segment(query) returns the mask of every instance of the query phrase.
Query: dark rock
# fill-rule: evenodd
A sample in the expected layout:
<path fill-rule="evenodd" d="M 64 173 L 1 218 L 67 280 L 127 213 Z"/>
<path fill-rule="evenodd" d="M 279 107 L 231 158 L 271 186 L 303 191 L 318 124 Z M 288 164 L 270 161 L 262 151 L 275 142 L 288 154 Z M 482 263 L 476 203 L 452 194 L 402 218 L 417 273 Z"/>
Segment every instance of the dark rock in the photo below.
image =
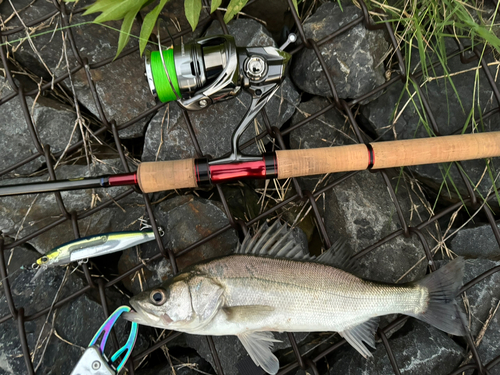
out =
<path fill-rule="evenodd" d="M 383 58 L 389 47 L 382 30 L 370 31 L 361 23 L 345 32 L 319 48 L 322 56 L 327 66 L 340 98 L 352 98 L 359 97 L 385 82 Z M 334 33 L 338 29 L 362 15 L 362 11 L 350 2 L 342 2 L 342 10 L 337 2 L 327 2 L 319 7 L 314 14 L 305 21 L 303 25 L 306 38 L 318 41 L 323 38 Z M 333 96 L 320 63 L 313 49 L 303 49 L 294 57 L 291 74 L 295 84 L 301 89 L 312 94 L 324 96 Z"/>
<path fill-rule="evenodd" d="M 468 117 L 475 106 L 474 117 L 479 118 L 479 112 L 485 113 L 492 109 L 495 105 L 492 99 L 493 93 L 482 68 L 476 72 L 477 61 L 467 64 L 462 64 L 458 55 L 447 60 L 447 72 L 456 75 L 449 78 L 434 79 L 426 83 L 421 89 L 422 96 L 426 98 L 439 129 L 441 135 L 459 134 L 466 128 L 466 134 L 471 132 L 471 121 Z M 428 137 L 432 132 L 429 125 L 423 123 L 422 118 L 424 111 L 416 94 L 411 101 L 402 83 L 398 82 L 388 87 L 384 94 L 361 109 L 361 113 L 367 124 L 373 128 L 381 140 L 408 139 Z M 459 197 L 451 183 L 452 180 L 461 196 L 467 196 L 467 191 L 456 167 L 452 166 L 449 170 L 449 176 L 445 179 L 447 168 L 446 164 L 432 164 L 408 167 L 418 175 L 420 180 L 437 192 L 442 187 L 442 183 L 446 180 L 447 186 L 442 189 L 441 196 L 446 200 L 458 201 Z M 479 193 L 485 196 L 492 185 L 492 179 L 488 172 L 485 173 L 486 164 L 484 160 L 472 160 L 462 162 L 463 169 L 473 185 L 480 183 L 477 189 Z M 499 131 L 500 116 L 496 113 L 491 116 L 477 121 L 477 131 Z M 492 158 L 489 165 L 494 177 L 499 164 L 499 158 Z M 440 65 L 428 73 L 433 76 L 440 77 L 445 73 Z M 456 44 L 448 47 L 450 52 L 456 49 Z M 418 54 L 411 59 L 419 62 Z M 489 62 L 492 58 L 485 55 L 484 59 Z M 495 75 L 495 70 L 489 67 L 491 74 Z M 477 83 L 475 74 L 479 75 Z M 411 87 L 410 92 L 414 91 Z"/>
<path fill-rule="evenodd" d="M 251 360 L 247 352 L 239 340 L 236 336 L 214 336 L 213 340 L 225 375 L 236 375 L 241 373 L 241 368 L 238 366 L 250 366 L 253 368 L 259 369 Z M 205 359 L 215 367 L 214 361 L 210 350 L 206 336 L 192 335 L 186 335 L 186 340 L 188 345 L 193 348 L 199 353 L 201 357 Z M 273 352 L 282 349 L 290 347 L 290 343 L 286 333 L 274 333 L 274 338 L 283 342 L 274 343 Z M 294 333 L 297 342 L 301 342 L 309 333 Z"/>
<path fill-rule="evenodd" d="M 364 249 L 400 228 L 398 217 L 395 208 L 381 174 L 364 171 L 357 174 L 326 193 L 324 218 L 327 231 L 331 241 L 345 237 L 347 246 L 356 253 Z M 404 282 L 422 278 L 425 274 L 427 265 L 425 261 L 419 262 L 425 255 L 423 248 L 417 236 L 405 237 L 401 235 L 380 246 L 359 259 L 360 271 L 359 276 L 372 280 L 394 283 L 414 267 L 400 282 Z M 410 217 L 412 202 L 419 202 L 414 192 L 409 190 L 400 180 L 396 195 L 407 223 L 411 223 Z M 413 220 L 420 220 L 419 215 L 413 214 Z"/>
<path fill-rule="evenodd" d="M 144 63 L 138 52 L 125 56 L 121 56 L 116 60 L 90 71 L 105 114 L 108 120 L 114 119 L 120 126 L 156 104 L 144 76 Z M 63 42 L 63 35 L 61 31 L 56 31 L 31 38 L 36 52 L 28 42 L 22 43 L 18 49 L 13 53 L 13 57 L 23 66 L 49 81 L 54 77 L 60 76 L 79 65 L 67 38 Z M 76 26 L 72 26 L 71 31 L 74 36 L 77 49 L 82 58 L 87 58 L 90 64 L 98 62 L 115 56 L 118 43 L 119 33 L 121 22 L 115 21 L 106 24 L 116 30 L 104 26 L 90 23 L 98 14 L 84 16 L 76 14 L 71 16 L 71 24 Z M 72 76 L 71 82 L 68 78 L 63 82 L 71 94 L 71 83 L 73 83 L 78 100 L 92 113 L 99 118 L 99 113 L 93 99 L 84 69 L 81 69 Z M 29 8 L 31 12 L 24 12 L 23 16 L 29 19 L 38 15 L 46 15 L 56 9 L 52 3 L 39 0 Z M 149 115 L 132 126 L 120 131 L 120 136 L 124 138 L 131 138 L 143 136 L 145 126 L 150 117 Z M 55 19 L 46 21 L 46 27 L 55 29 L 61 25 Z M 140 35 L 140 26 L 136 22 L 131 31 L 132 35 Z M 25 36 L 24 32 L 10 35 L 8 40 L 15 40 Z M 131 37 L 128 46 L 138 45 L 138 39 Z M 63 51 L 66 50 L 69 67 Z M 79 2 L 78 6 L 84 6 L 86 2 Z M 87 5 L 93 1 L 86 1 Z"/>
<path fill-rule="evenodd" d="M 140 375 L 192 375 L 201 373 L 208 374 L 214 373 L 214 372 L 209 363 L 197 355 L 190 355 L 188 356 L 183 356 L 179 358 L 171 358 L 175 372 L 174 372 L 166 359 L 164 364 L 152 368 L 135 370 L 135 374 Z"/>
<path fill-rule="evenodd" d="M 447 374 L 461 363 L 464 353 L 463 349 L 444 333 L 428 325 L 415 320 L 410 320 L 398 334 L 389 339 L 389 344 L 394 354 L 397 365 L 402 375 L 415 375 L 425 374 L 442 375 Z M 383 345 L 379 344 L 373 353 L 373 360 L 366 360 L 352 348 L 342 351 L 333 357 L 330 374 L 360 375 L 364 374 L 385 375 L 394 374 L 387 352 Z"/>
<path fill-rule="evenodd" d="M 41 194 L 36 197 L 32 195 L 2 197 L 0 207 L 0 232 L 11 237 L 23 237 L 57 220 L 62 215 L 53 194 Z M 122 200 L 79 221 L 80 235 L 84 236 L 111 231 L 132 230 L 132 226 L 145 212 L 142 198 L 139 194 L 132 193 Z M 94 207 L 98 201 L 105 201 L 130 188 L 128 187 L 118 187 L 110 189 L 80 190 L 69 191 L 61 193 L 67 211 L 83 211 Z M 80 177 L 97 176 L 115 173 L 123 172 L 119 159 L 110 159 L 89 166 L 75 165 L 62 165 L 56 171 L 57 179 L 67 179 Z M 28 241 L 33 246 L 41 253 L 45 253 L 54 247 L 74 239 L 74 235 L 70 221 L 65 222 L 40 235 Z M 0 181 L 0 186 L 16 183 L 27 183 L 47 180 L 47 176 L 33 178 L 4 180 Z"/>
<path fill-rule="evenodd" d="M 484 365 L 488 363 L 500 355 L 500 313 L 497 309 L 495 314 L 490 321 L 487 329 L 485 335 L 481 341 L 477 349 L 479 356 Z M 498 364 L 492 368 L 488 370 L 490 375 L 500 375 L 500 367 Z"/>
<path fill-rule="evenodd" d="M 37 373 L 70 374 L 88 344 L 105 319 L 100 305 L 90 299 L 85 295 L 81 295 L 72 301 L 53 311 L 49 315 L 25 322 L 26 337 L 30 350 L 34 352 L 34 367 L 39 366 Z M 64 268 L 56 267 L 47 269 L 34 281 L 35 270 L 22 270 L 16 273 L 20 266 L 32 264 L 38 257 L 37 253 L 17 246 L 13 251 L 13 255 L 8 272 L 12 275 L 9 279 L 10 287 L 16 308 L 25 307 L 25 316 L 31 315 L 51 305 L 55 299 L 60 300 L 83 288 L 83 282 L 74 274 L 67 272 Z M 17 323 L 9 321 L 0 324 L 0 343 L 1 373 L 14 375 L 26 373 L 26 368 L 22 354 Z M 9 312 L 3 288 L 0 288 L 0 317 L 6 316 Z M 126 324 L 124 320 L 118 325 L 119 329 L 118 340 L 123 344 L 128 333 L 124 328 Z M 146 348 L 146 341 L 139 335 L 135 348 L 137 352 Z M 10 253 L 4 253 L 5 259 L 9 258 Z"/>
<path fill-rule="evenodd" d="M 270 34 L 261 23 L 251 19 L 240 18 L 232 20 L 227 26 L 230 35 L 231 35 L 235 38 L 235 42 L 237 46 L 245 47 L 250 46 L 277 46 Z M 207 36 L 224 34 L 219 22 L 213 22 L 207 30 L 206 34 Z"/>
<path fill-rule="evenodd" d="M 459 231 L 450 242 L 450 248 L 455 254 L 473 258 L 483 258 L 495 260 L 500 260 L 500 248 L 494 236 L 490 225 L 482 225 L 472 228 L 465 228 Z"/>
<path fill-rule="evenodd" d="M 176 253 L 183 250 L 197 241 L 208 236 L 228 223 L 227 218 L 221 206 L 215 202 L 195 197 L 191 195 L 186 195 L 163 201 L 155 207 L 155 216 L 158 225 L 162 227 L 165 232 L 163 242 L 166 248 L 170 248 Z M 229 254 L 236 249 L 238 238 L 231 229 L 176 259 L 179 271 L 190 265 L 211 258 Z M 124 279 L 125 286 L 135 294 L 141 291 L 157 285 L 172 275 L 171 267 L 168 261 L 162 259 L 157 261 L 149 262 L 144 269 L 145 274 L 140 275 L 141 281 L 137 277 Z M 119 268 L 121 272 L 128 270 L 131 266 L 139 263 L 141 259 L 146 259 L 159 252 L 155 242 L 150 242 L 142 245 L 140 253 L 133 249 L 125 251 L 119 262 Z"/>
<path fill-rule="evenodd" d="M 349 123 L 339 111 L 334 108 L 328 111 L 298 128 L 294 130 L 290 133 L 290 145 L 292 149 L 311 149 L 325 147 L 337 146 L 356 143 L 356 138 L 351 128 Z M 292 119 L 292 126 L 295 125 L 328 106 L 330 103 L 326 98 L 315 96 L 309 101 L 300 103 Z M 301 178 L 307 190 L 315 191 L 319 182 L 324 180 L 323 176 L 310 176 Z"/>
<path fill-rule="evenodd" d="M 267 0 L 265 1 L 259 1 L 246 5 L 244 9 L 245 14 L 247 14 L 265 22 L 266 28 L 274 37 L 277 41 L 282 35 L 284 26 L 286 26 L 290 29 L 295 25 L 287 2 L 279 0 Z"/>
<path fill-rule="evenodd" d="M 73 132 L 75 126 L 76 114 L 69 108 L 53 100 L 40 96 L 33 107 L 33 99 L 27 96 L 26 101 L 30 112 L 41 143 L 50 145 L 53 153 L 59 152 L 65 149 L 68 144 L 72 144 L 82 139 L 79 130 Z M 5 169 L 33 155 L 37 150 L 33 141 L 21 107 L 20 99 L 16 97 L 1 105 L 0 118 L 0 160 L 0 170 Z M 15 172 L 25 174 L 34 172 L 45 162 L 42 156 L 16 169 Z M 6 79 L 0 78 L 0 96 L 5 97 L 13 92 Z"/>
<path fill-rule="evenodd" d="M 247 183 L 239 182 L 236 184 L 223 184 L 220 186 L 230 209 L 231 214 L 237 219 L 240 219 L 246 221 L 253 219 L 260 213 L 261 207 L 259 200 L 259 195 Z"/>
<path fill-rule="evenodd" d="M 244 91 L 237 98 L 217 103 L 202 111 L 188 112 L 191 121 L 202 152 L 214 158 L 219 157 L 230 151 L 231 147 L 231 136 L 235 128 L 241 121 L 251 101 L 251 95 Z M 195 157 L 195 151 L 182 112 L 176 103 L 171 103 L 155 115 L 148 126 L 142 157 L 142 161 L 161 160 L 172 160 Z M 279 89 L 266 105 L 265 110 L 272 126 L 281 127 L 293 114 L 296 106 L 300 100 L 299 95 L 290 81 L 287 77 Z M 231 22 L 228 26 L 231 34 L 235 36 L 237 45 L 258 45 L 265 46 L 274 45 L 274 42 L 262 25 L 255 21 L 239 19 Z M 240 144 L 244 143 L 263 131 L 266 127 L 260 114 L 256 118 L 258 124 L 249 126 L 240 139 Z M 259 154 L 261 149 L 253 145 L 243 151 L 249 154 Z M 219 25 L 215 23 L 208 31 L 210 35 L 220 33 Z M 260 129 L 257 134 L 256 126 Z"/>

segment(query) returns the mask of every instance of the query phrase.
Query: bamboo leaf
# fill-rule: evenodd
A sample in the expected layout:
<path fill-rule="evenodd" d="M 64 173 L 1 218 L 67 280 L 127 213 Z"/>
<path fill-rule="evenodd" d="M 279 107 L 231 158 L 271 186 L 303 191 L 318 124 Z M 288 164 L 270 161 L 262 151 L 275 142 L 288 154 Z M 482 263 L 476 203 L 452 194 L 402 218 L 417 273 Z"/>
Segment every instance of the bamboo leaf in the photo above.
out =
<path fill-rule="evenodd" d="M 116 59 L 128 42 L 130 35 L 131 29 L 135 18 L 141 7 L 142 6 L 137 6 L 136 8 L 131 10 L 125 15 L 120 31 L 120 36 L 119 36 L 117 52 L 114 59 Z"/>
<path fill-rule="evenodd" d="M 82 14 L 86 15 L 98 12 L 103 12 L 108 10 L 111 8 L 121 4 L 123 0 L 97 0 L 95 3 L 88 7 L 86 11 Z"/>
<path fill-rule="evenodd" d="M 295 10 L 297 14 L 298 15 L 299 15 L 298 4 L 297 0 L 292 0 Z"/>
<path fill-rule="evenodd" d="M 212 13 L 216 11 L 219 6 L 220 8 L 220 6 L 222 2 L 222 0 L 212 0 L 211 3 L 211 12 L 209 13 Z"/>
<path fill-rule="evenodd" d="M 145 48 L 147 44 L 149 38 L 153 30 L 157 20 L 161 11 L 165 5 L 169 0 L 161 0 L 159 4 L 151 11 L 144 17 L 143 23 L 140 34 L 140 38 L 139 42 L 140 48 L 140 54 L 142 55 Z"/>
<path fill-rule="evenodd" d="M 248 1 L 249 0 L 231 0 L 227 8 L 227 10 L 224 17 L 224 21 L 227 23 L 245 6 Z"/>
<path fill-rule="evenodd" d="M 194 31 L 198 23 L 201 10 L 202 6 L 201 0 L 185 0 L 185 14 L 187 19 L 191 26 L 193 31 Z"/>

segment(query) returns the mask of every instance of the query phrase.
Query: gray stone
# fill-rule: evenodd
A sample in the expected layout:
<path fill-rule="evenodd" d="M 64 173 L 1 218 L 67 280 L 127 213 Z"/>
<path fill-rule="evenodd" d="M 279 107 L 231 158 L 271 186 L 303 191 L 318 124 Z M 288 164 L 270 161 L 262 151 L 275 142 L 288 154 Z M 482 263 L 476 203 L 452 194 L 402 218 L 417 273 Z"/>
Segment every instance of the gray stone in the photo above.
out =
<path fill-rule="evenodd" d="M 100 305 L 90 299 L 84 294 L 74 300 L 53 311 L 49 316 L 45 316 L 25 322 L 26 336 L 29 348 L 35 353 L 33 362 L 35 367 L 39 365 L 37 373 L 69 374 L 77 362 L 90 341 L 105 319 Z M 37 253 L 17 246 L 13 251 L 12 261 L 8 268 L 11 275 L 9 281 L 16 308 L 25 307 L 25 316 L 33 314 L 51 305 L 56 297 L 60 300 L 83 288 L 83 282 L 74 274 L 67 272 L 64 268 L 56 267 L 45 270 L 36 280 L 32 280 L 35 274 L 34 270 L 22 270 L 14 274 L 20 266 L 32 264 L 38 257 Z M 16 375 L 26 373 L 26 368 L 20 344 L 17 323 L 10 321 L 0 324 L 0 373 Z M 0 317 L 6 316 L 9 312 L 3 288 L 0 288 Z M 125 328 L 125 320 L 118 325 L 118 341 L 123 344 L 128 333 Z M 147 341 L 139 335 L 135 348 L 135 354 L 147 347 Z M 9 258 L 10 253 L 4 253 L 5 259 Z"/>
<path fill-rule="evenodd" d="M 364 171 L 357 174 L 326 193 L 324 218 L 326 227 L 330 240 L 334 241 L 339 238 L 345 238 L 347 245 L 355 254 L 400 228 L 398 217 L 395 208 L 381 174 Z M 394 283 L 414 267 L 400 282 L 406 282 L 421 278 L 425 275 L 427 265 L 425 261 L 418 263 L 425 255 L 423 248 L 417 236 L 405 237 L 401 235 L 382 245 L 359 259 L 360 271 L 359 276 L 373 280 Z M 409 190 L 400 180 L 396 195 L 407 223 L 418 222 L 423 219 L 419 215 L 425 215 L 421 207 L 415 208 L 419 214 L 414 213 L 410 221 L 412 206 L 411 202 L 420 202 L 414 192 Z"/>
<path fill-rule="evenodd" d="M 447 374 L 459 365 L 463 358 L 464 350 L 444 333 L 428 325 L 415 320 L 410 320 L 398 334 L 389 339 L 389 344 L 394 354 L 397 365 L 402 375 L 416 375 L 425 374 L 442 375 Z M 366 360 L 352 348 L 342 351 L 333 357 L 330 374 L 360 375 L 365 374 L 376 375 L 395 374 L 391 365 L 386 350 L 382 344 L 378 344 L 373 354 L 373 360 Z"/>
<path fill-rule="evenodd" d="M 496 309 L 496 314 L 492 318 L 490 322 L 486 332 L 477 349 L 479 356 L 484 365 L 488 363 L 500 355 L 500 311 Z M 497 363 L 497 365 L 488 370 L 490 375 L 500 375 L 500 367 Z"/>
<path fill-rule="evenodd" d="M 382 30 L 370 31 L 361 23 L 345 32 L 319 48 L 321 54 L 327 66 L 340 98 L 356 98 L 370 91 L 385 82 L 383 58 L 389 47 Z M 303 25 L 306 38 L 317 41 L 333 33 L 346 24 L 359 17 L 363 12 L 350 2 L 342 2 L 342 10 L 337 2 L 327 2 L 320 6 L 313 15 L 306 20 Z M 294 58 L 291 73 L 292 78 L 297 86 L 301 89 L 312 94 L 324 96 L 333 96 L 320 63 L 313 49 L 303 49 Z"/>
<path fill-rule="evenodd" d="M 230 35 L 231 35 L 235 38 L 235 42 L 237 46 L 245 47 L 250 46 L 276 46 L 275 42 L 270 34 L 261 23 L 251 19 L 240 18 L 232 20 L 227 26 Z M 206 34 L 207 36 L 224 34 L 219 22 L 213 22 L 207 30 Z"/>
<path fill-rule="evenodd" d="M 251 101 L 251 95 L 244 91 L 237 98 L 217 103 L 204 110 L 188 113 L 202 152 L 214 158 L 220 157 L 231 150 L 231 134 L 242 119 Z M 191 158 L 195 156 L 195 150 L 182 113 L 177 103 L 170 103 L 156 114 L 149 124 L 146 133 L 142 161 L 165 160 L 174 160 L 186 158 Z M 269 118 L 271 125 L 280 127 L 292 116 L 299 101 L 299 95 L 288 78 L 266 105 L 265 110 Z M 253 138 L 257 135 L 254 124 L 251 124 L 243 134 L 240 140 L 241 144 Z M 241 151 L 250 154 L 259 154 L 260 152 L 255 145 Z M 260 114 L 256 118 L 260 133 L 266 129 Z"/>
<path fill-rule="evenodd" d="M 208 236 L 228 223 L 227 218 L 220 204 L 205 199 L 197 198 L 191 195 L 176 197 L 162 202 L 155 207 L 155 216 L 158 225 L 162 227 L 165 233 L 163 240 L 166 249 L 170 248 L 175 253 L 183 250 L 197 241 Z M 214 257 L 230 254 L 236 249 L 238 238 L 233 230 L 228 230 L 210 241 L 177 258 L 177 267 L 181 270 L 192 264 Z M 138 273 L 137 277 L 124 278 L 124 285 L 135 294 L 157 285 L 172 275 L 172 271 L 169 261 L 162 259 L 150 262 Z M 119 262 L 119 269 L 122 273 L 138 263 L 143 259 L 147 259 L 159 252 L 156 242 L 150 242 L 141 245 L 141 250 L 130 249 L 124 252 Z"/>
<path fill-rule="evenodd" d="M 108 120 L 114 119 L 118 125 L 125 123 L 156 104 L 144 76 L 144 62 L 137 52 L 126 56 L 120 56 L 117 60 L 90 71 L 105 114 Z M 56 31 L 32 38 L 32 45 L 25 41 L 13 53 L 13 57 L 23 66 L 49 81 L 54 77 L 58 77 L 77 66 L 77 59 L 74 55 L 67 38 L 64 44 L 62 31 Z M 105 25 L 111 26 L 114 30 L 104 26 L 90 23 L 98 14 L 84 16 L 77 14 L 71 16 L 71 24 L 80 26 L 71 26 L 78 52 L 83 58 L 87 57 L 90 64 L 115 56 L 118 42 L 121 21 L 109 22 Z M 84 69 L 80 69 L 72 78 L 78 100 L 93 114 L 99 118 L 99 113 L 97 109 L 89 87 Z M 54 5 L 49 2 L 38 0 L 29 8 L 30 12 L 23 12 L 23 17 L 28 19 L 47 14 L 55 9 Z M 120 131 L 120 137 L 125 138 L 131 138 L 143 136 L 146 123 L 152 116 L 148 116 L 132 126 Z M 45 27 L 52 29 L 60 27 L 57 16 L 50 25 L 48 20 Z M 138 36 L 140 32 L 139 24 L 135 23 L 130 33 Z M 24 32 L 9 36 L 9 40 L 15 40 L 25 36 Z M 138 45 L 138 40 L 131 37 L 128 46 Z M 71 93 L 71 81 L 67 79 L 63 82 Z M 87 5 L 93 1 L 88 1 L 77 4 L 81 6 Z M 67 65 L 64 50 L 66 50 L 69 66 Z M 72 9 L 72 5 L 67 8 Z"/>
<path fill-rule="evenodd" d="M 465 228 L 459 231 L 453 238 L 450 243 L 450 248 L 455 254 L 473 258 L 484 258 L 494 260 L 500 260 L 500 248 L 494 236 L 490 225 L 483 225 L 471 228 Z"/>
<path fill-rule="evenodd" d="M 35 127 L 38 132 L 39 140 L 42 145 L 47 144 L 51 146 L 51 152 L 56 153 L 64 150 L 68 144 L 74 144 L 82 138 L 78 128 L 74 133 L 76 115 L 72 109 L 46 97 L 39 97 L 33 107 L 34 99 L 27 96 L 26 101 Z M 0 113 L 0 155 L 0 170 L 8 168 L 14 164 L 27 158 L 37 152 L 36 148 L 23 113 L 19 97 L 15 97 L 2 105 Z M 15 173 L 27 174 L 36 171 L 45 162 L 42 156 L 16 169 Z M 6 79 L 0 78 L 0 97 L 5 97 L 13 93 Z"/>
<path fill-rule="evenodd" d="M 60 218 L 61 213 L 53 194 L 41 194 L 37 196 L 29 195 L 2 197 L 0 208 L 0 232 L 12 238 L 20 238 L 46 226 Z M 125 198 L 102 210 L 79 221 L 80 235 L 85 236 L 99 233 L 124 230 L 138 229 L 137 220 L 145 214 L 142 197 L 136 193 L 132 193 Z M 117 188 L 74 190 L 60 193 L 68 212 L 89 210 L 101 201 L 105 201 L 130 188 L 128 187 L 115 187 Z M 120 159 L 109 159 L 89 166 L 75 165 L 62 165 L 56 171 L 57 179 L 65 179 L 103 175 L 122 172 Z M 45 253 L 53 248 L 66 242 L 75 239 L 70 221 L 65 222 L 40 235 L 30 239 L 29 243 L 41 253 Z M 0 181 L 0 185 L 18 184 L 35 182 L 47 180 L 47 175 L 33 178 L 22 178 Z"/>
<path fill-rule="evenodd" d="M 332 109 L 294 130 L 290 134 L 290 145 L 292 149 L 312 149 L 324 147 L 338 146 L 346 144 L 352 144 L 356 143 L 356 137 L 349 123 L 337 109 Z M 319 96 L 315 96 L 310 100 L 306 102 L 301 102 L 292 118 L 291 125 L 293 126 L 328 106 L 330 103 L 327 99 Z M 308 190 L 314 191 L 317 187 L 318 182 L 323 181 L 323 176 L 309 176 L 300 178 Z"/>
<path fill-rule="evenodd" d="M 468 116 L 475 105 L 474 117 L 479 118 L 480 111 L 484 114 L 494 108 L 493 92 L 482 69 L 476 71 L 477 61 L 467 64 L 462 64 L 458 55 L 447 60 L 447 72 L 455 75 L 449 78 L 440 78 L 429 81 L 421 89 L 422 96 L 426 98 L 439 129 L 441 135 L 459 134 L 467 127 L 466 133 L 471 133 L 471 122 Z M 429 125 L 423 124 L 422 117 L 424 112 L 417 94 L 410 100 L 402 82 L 398 82 L 388 87 L 384 94 L 361 109 L 362 116 L 368 125 L 373 128 L 381 140 L 408 139 L 428 137 L 432 132 Z M 485 196 L 492 185 L 492 177 L 485 171 L 486 165 L 485 160 L 472 160 L 461 163 L 472 185 L 480 183 L 476 191 Z M 431 164 L 408 167 L 417 174 L 419 180 L 438 192 L 445 178 L 447 169 L 445 164 Z M 454 165 L 449 171 L 449 175 L 446 179 L 447 186 L 442 189 L 441 197 L 447 200 L 458 201 L 459 197 L 450 180 L 454 182 L 460 195 L 467 196 L 467 191 L 456 167 Z M 494 114 L 478 122 L 476 131 L 500 131 L 500 117 L 498 113 Z M 499 165 L 499 158 L 492 158 L 489 165 L 494 179 Z M 434 77 L 442 77 L 444 73 L 442 66 L 438 66 L 428 73 Z M 456 44 L 448 47 L 449 52 L 456 50 Z M 418 55 L 413 55 L 412 60 L 419 61 Z M 495 75 L 495 69 L 489 67 L 491 74 Z M 484 59 L 489 62 L 492 58 L 485 55 Z M 437 60 L 435 56 L 428 60 Z M 410 86 L 410 93 L 415 90 Z M 475 82 L 477 73 L 479 81 Z"/>
<path fill-rule="evenodd" d="M 135 371 L 135 374 L 140 375 L 191 375 L 203 373 L 214 373 L 214 372 L 210 365 L 201 357 L 195 354 L 191 354 L 189 355 L 184 355 L 179 358 L 175 358 L 172 354 L 171 358 L 174 370 L 169 364 L 166 359 L 164 364 L 162 364 L 153 368 L 139 369 Z"/>
<path fill-rule="evenodd" d="M 239 340 L 236 336 L 214 336 L 213 340 L 225 375 L 236 375 L 241 373 L 240 366 L 244 365 L 245 367 L 250 366 L 255 369 L 259 369 L 251 360 L 247 352 Z M 215 366 L 206 336 L 192 335 L 186 335 L 186 340 L 188 345 L 196 350 L 200 356 L 208 361 L 215 369 Z M 274 338 L 282 341 L 274 343 L 273 352 L 290 347 L 290 343 L 286 333 L 274 333 Z M 294 333 L 297 342 L 301 342 L 309 334 L 305 333 Z"/>

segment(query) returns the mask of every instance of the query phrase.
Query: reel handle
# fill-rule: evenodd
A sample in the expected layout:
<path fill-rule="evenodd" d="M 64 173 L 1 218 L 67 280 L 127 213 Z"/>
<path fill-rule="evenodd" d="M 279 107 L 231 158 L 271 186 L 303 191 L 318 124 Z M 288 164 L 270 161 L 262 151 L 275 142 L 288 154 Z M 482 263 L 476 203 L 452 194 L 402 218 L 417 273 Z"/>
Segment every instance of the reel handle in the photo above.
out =
<path fill-rule="evenodd" d="M 276 152 L 278 168 L 278 178 L 286 178 L 338 172 L 343 172 L 370 169 L 380 169 L 397 167 L 438 163 L 495 157 L 500 156 L 500 132 L 481 133 L 392 141 L 370 143 L 369 145 L 361 144 L 340 146 L 314 149 L 292 150 L 282 150 Z"/>

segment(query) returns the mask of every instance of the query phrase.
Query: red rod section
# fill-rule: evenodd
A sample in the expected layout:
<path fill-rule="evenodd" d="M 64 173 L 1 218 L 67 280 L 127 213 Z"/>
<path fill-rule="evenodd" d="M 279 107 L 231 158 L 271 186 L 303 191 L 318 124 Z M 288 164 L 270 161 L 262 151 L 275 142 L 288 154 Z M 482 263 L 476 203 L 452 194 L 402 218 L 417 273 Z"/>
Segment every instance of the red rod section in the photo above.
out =
<path fill-rule="evenodd" d="M 266 164 L 264 160 L 259 161 L 245 162 L 240 163 L 216 165 L 211 165 L 209 166 L 211 181 L 212 183 L 216 183 L 232 181 L 244 178 L 266 178 Z"/>
<path fill-rule="evenodd" d="M 137 185 L 138 183 L 137 177 L 137 173 L 133 172 L 135 173 L 121 174 L 109 176 L 108 182 L 108 186 L 118 186 L 133 185 Z"/>

